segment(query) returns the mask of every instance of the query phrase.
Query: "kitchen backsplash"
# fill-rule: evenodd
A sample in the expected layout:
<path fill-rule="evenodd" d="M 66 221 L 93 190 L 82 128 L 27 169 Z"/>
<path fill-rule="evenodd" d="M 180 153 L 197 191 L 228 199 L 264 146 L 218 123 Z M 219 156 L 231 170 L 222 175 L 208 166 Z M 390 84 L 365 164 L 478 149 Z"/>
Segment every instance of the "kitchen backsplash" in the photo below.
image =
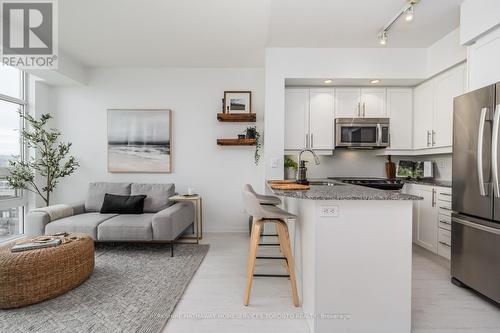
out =
<path fill-rule="evenodd" d="M 307 165 L 309 178 L 323 178 L 331 176 L 340 177 L 386 177 L 385 170 L 386 156 L 377 156 L 378 152 L 375 150 L 335 150 L 333 156 L 320 156 L 321 165 L 315 165 L 312 156 L 306 152 L 302 155 L 305 160 L 310 161 Z M 429 160 L 434 162 L 435 179 L 446 180 L 451 180 L 452 154 L 444 154 L 440 155 L 406 156 L 393 156 L 392 159 L 396 165 L 398 160 L 403 160 L 420 161 Z M 289 156 L 296 161 L 296 155 Z"/>

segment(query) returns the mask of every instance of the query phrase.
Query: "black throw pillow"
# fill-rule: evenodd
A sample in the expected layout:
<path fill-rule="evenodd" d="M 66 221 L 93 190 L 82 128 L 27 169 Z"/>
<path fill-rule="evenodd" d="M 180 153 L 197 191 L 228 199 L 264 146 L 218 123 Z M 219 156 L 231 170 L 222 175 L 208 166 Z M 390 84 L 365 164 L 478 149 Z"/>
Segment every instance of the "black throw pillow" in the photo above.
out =
<path fill-rule="evenodd" d="M 129 196 L 117 195 L 106 193 L 104 199 L 103 204 L 101 208 L 100 213 L 107 213 L 130 214 L 143 214 L 144 201 L 147 196 L 145 195 L 139 195 Z"/>

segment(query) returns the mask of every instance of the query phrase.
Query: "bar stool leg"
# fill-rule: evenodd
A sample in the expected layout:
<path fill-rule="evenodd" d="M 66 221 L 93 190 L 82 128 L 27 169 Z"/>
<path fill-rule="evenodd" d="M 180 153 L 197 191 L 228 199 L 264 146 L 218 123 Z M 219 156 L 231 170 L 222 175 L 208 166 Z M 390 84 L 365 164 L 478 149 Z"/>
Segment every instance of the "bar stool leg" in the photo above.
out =
<path fill-rule="evenodd" d="M 291 285 L 292 297 L 294 306 L 299 307 L 299 299 L 297 289 L 295 271 L 293 255 L 291 249 L 290 241 L 289 237 L 288 228 L 286 222 L 279 220 L 276 225 L 278 229 L 282 239 L 281 243 L 284 251 L 284 255 L 287 259 L 288 270 L 289 272 Z"/>
<path fill-rule="evenodd" d="M 249 303 L 250 296 L 253 279 L 254 272 L 258 246 L 263 222 L 262 220 L 255 220 L 255 218 L 253 222 L 250 243 L 250 247 L 248 263 L 247 272 L 247 282 L 245 295 L 244 300 L 244 304 L 246 307 Z"/>

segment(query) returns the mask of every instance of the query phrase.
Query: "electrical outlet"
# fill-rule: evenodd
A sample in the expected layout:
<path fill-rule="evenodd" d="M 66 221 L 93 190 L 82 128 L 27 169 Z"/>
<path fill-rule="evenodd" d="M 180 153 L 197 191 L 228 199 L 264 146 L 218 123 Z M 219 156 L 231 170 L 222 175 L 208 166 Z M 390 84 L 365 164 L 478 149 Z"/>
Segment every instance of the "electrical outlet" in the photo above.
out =
<path fill-rule="evenodd" d="M 332 206 L 320 206 L 320 216 L 323 217 L 338 217 L 339 211 L 339 207 L 335 205 L 330 205 Z"/>
<path fill-rule="evenodd" d="M 443 169 L 446 168 L 447 168 L 447 164 L 445 160 L 443 160 L 439 162 L 439 167 Z"/>

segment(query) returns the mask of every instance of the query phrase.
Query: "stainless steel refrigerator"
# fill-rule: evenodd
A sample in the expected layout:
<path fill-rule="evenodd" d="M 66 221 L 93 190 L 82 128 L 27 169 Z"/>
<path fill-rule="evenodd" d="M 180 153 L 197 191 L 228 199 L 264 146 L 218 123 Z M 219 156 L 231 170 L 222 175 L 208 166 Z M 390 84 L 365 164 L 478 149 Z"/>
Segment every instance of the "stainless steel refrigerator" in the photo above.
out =
<path fill-rule="evenodd" d="M 495 85 L 491 85 L 454 98 L 453 135 L 452 195 L 451 268 L 452 282 L 458 285 L 466 285 L 500 304 L 500 160 L 500 82 Z"/>

